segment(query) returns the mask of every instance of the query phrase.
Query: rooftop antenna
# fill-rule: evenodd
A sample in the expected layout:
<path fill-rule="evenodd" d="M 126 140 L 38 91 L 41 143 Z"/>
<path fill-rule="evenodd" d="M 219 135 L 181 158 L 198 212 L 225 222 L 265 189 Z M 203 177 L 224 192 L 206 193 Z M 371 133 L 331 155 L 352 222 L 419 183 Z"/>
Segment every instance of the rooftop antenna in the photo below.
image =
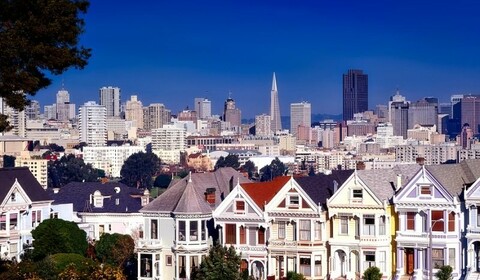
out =
<path fill-rule="evenodd" d="M 64 83 L 64 77 L 62 77 L 62 90 L 65 90 Z"/>

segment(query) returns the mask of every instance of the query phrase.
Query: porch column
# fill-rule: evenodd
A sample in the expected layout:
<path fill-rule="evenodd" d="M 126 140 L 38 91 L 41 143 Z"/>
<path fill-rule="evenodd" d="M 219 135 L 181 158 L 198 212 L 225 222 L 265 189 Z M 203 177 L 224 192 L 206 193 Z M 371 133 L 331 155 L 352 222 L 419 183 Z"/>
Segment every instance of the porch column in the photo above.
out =
<path fill-rule="evenodd" d="M 403 248 L 397 247 L 396 258 L 396 277 L 399 278 L 400 278 L 401 275 L 403 275 L 404 265 L 403 256 L 404 258 L 404 252 Z"/>
<path fill-rule="evenodd" d="M 420 262 L 419 255 L 420 249 L 416 248 L 414 248 L 414 272 L 413 279 L 415 280 L 419 280 L 423 279 L 423 271 L 420 267 Z"/>

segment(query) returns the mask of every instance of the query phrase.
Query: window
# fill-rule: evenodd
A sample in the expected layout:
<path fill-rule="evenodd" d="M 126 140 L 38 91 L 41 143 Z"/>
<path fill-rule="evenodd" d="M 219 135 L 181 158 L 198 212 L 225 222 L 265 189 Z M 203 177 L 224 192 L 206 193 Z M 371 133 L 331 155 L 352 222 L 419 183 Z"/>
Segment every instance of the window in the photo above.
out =
<path fill-rule="evenodd" d="M 285 221 L 279 221 L 278 224 L 278 238 L 281 239 L 285 239 L 285 235 L 286 227 Z"/>
<path fill-rule="evenodd" d="M 311 224 L 309 220 L 300 220 L 300 240 L 305 241 L 310 241 Z"/>
<path fill-rule="evenodd" d="M 198 221 L 190 221 L 190 241 L 197 241 L 198 239 Z"/>
<path fill-rule="evenodd" d="M 319 222 L 315 222 L 314 225 L 315 229 L 314 227 L 315 233 L 315 240 L 320 240 L 322 239 L 321 232 L 321 223 Z"/>
<path fill-rule="evenodd" d="M 191 271 L 194 271 L 198 269 L 199 265 L 198 256 L 190 256 L 190 267 Z"/>
<path fill-rule="evenodd" d="M 379 220 L 379 235 L 386 235 L 386 217 L 384 216 L 380 216 L 378 220 Z"/>
<path fill-rule="evenodd" d="M 206 222 L 207 221 L 203 220 L 201 222 L 201 236 L 202 240 L 206 240 Z"/>
<path fill-rule="evenodd" d="M 243 226 L 242 225 L 239 229 L 240 244 L 246 244 L 246 228 Z"/>
<path fill-rule="evenodd" d="M 415 217 L 416 213 L 414 212 L 407 212 L 406 215 L 406 229 L 409 230 L 415 230 Z"/>
<path fill-rule="evenodd" d="M 352 192 L 352 198 L 355 199 L 362 199 L 363 197 L 363 190 L 361 189 L 353 189 Z"/>
<path fill-rule="evenodd" d="M 386 251 L 382 251 L 378 252 L 378 259 L 380 272 L 386 272 Z"/>
<path fill-rule="evenodd" d="M 310 276 L 310 272 L 311 272 L 310 268 L 311 264 L 311 260 L 310 257 L 304 256 L 300 256 L 300 273 L 307 277 Z"/>
<path fill-rule="evenodd" d="M 423 185 L 425 186 L 420 186 L 420 195 L 423 195 L 428 196 L 432 195 L 432 190 L 431 186 L 427 186 Z"/>
<path fill-rule="evenodd" d="M 374 266 L 375 266 L 375 252 L 373 251 L 368 251 L 364 253 L 364 269 Z"/>
<path fill-rule="evenodd" d="M 225 227 L 225 233 L 226 239 L 225 237 L 226 244 L 236 244 L 236 225 L 234 224 L 226 224 Z"/>
<path fill-rule="evenodd" d="M 348 234 L 348 217 L 346 216 L 341 216 L 340 219 L 340 234 L 344 234 L 344 235 Z"/>
<path fill-rule="evenodd" d="M 375 219 L 373 215 L 364 215 L 363 223 L 363 234 L 372 236 L 375 235 Z"/>
<path fill-rule="evenodd" d="M 18 221 L 18 213 L 11 213 L 10 216 L 10 230 L 17 230 L 18 228 L 17 229 Z"/>
<path fill-rule="evenodd" d="M 186 279 L 187 275 L 186 268 L 186 256 L 182 255 L 181 254 L 178 258 L 178 265 L 179 277 L 183 279 Z"/>
<path fill-rule="evenodd" d="M 261 226 L 258 230 L 258 242 L 259 246 L 261 243 L 261 245 L 265 244 L 265 229 L 262 227 Z"/>
<path fill-rule="evenodd" d="M 456 259 L 455 252 L 455 248 L 450 248 L 448 249 L 449 251 L 449 266 L 451 266 L 454 270 L 455 268 Z"/>
<path fill-rule="evenodd" d="M 42 210 L 33 210 L 32 213 L 32 228 L 34 228 L 39 225 L 42 221 Z"/>
<path fill-rule="evenodd" d="M 168 266 L 172 266 L 172 255 L 166 255 L 166 265 Z"/>
<path fill-rule="evenodd" d="M 245 212 L 245 201 L 241 200 L 237 200 L 236 202 L 235 200 L 235 213 L 237 213 L 244 214 Z"/>
<path fill-rule="evenodd" d="M 432 212 L 431 210 L 431 227 L 432 231 L 444 231 L 444 221 L 439 219 L 443 219 L 444 213 L 445 212 L 437 210 L 433 210 Z"/>
<path fill-rule="evenodd" d="M 436 267 L 440 267 L 444 266 L 444 249 L 440 249 L 432 248 L 432 264 L 434 268 Z"/>
<path fill-rule="evenodd" d="M 103 235 L 103 234 L 105 231 L 105 225 L 99 225 L 99 236 Z"/>
<path fill-rule="evenodd" d="M 448 216 L 448 231 L 455 231 L 455 214 L 454 212 L 450 212 Z"/>
<path fill-rule="evenodd" d="M 314 257 L 315 261 L 315 265 L 314 270 L 315 276 L 322 276 L 321 261 L 321 256 L 316 256 Z"/>
<path fill-rule="evenodd" d="M 0 217 L 0 230 L 6 230 L 6 224 L 7 216 L 5 214 L 1 214 Z"/>
<path fill-rule="evenodd" d="M 152 267 L 152 255 L 150 254 L 141 254 L 140 257 L 140 276 L 143 277 L 151 277 L 152 275 L 151 269 Z"/>
<path fill-rule="evenodd" d="M 179 234 L 178 232 L 179 236 L 179 241 L 185 241 L 186 239 L 186 222 L 184 221 L 180 221 L 178 222 L 179 228 Z"/>
<path fill-rule="evenodd" d="M 289 198 L 289 207 L 299 207 L 300 203 L 300 199 L 298 195 L 290 195 Z"/>
<path fill-rule="evenodd" d="M 476 216 L 477 220 L 477 227 L 480 227 L 480 206 L 477 206 L 476 211 L 477 209 L 477 218 Z"/>
<path fill-rule="evenodd" d="M 57 219 L 58 217 L 58 212 L 53 212 L 50 214 L 50 218 L 53 219 Z"/>
<path fill-rule="evenodd" d="M 158 220 L 151 220 L 151 225 L 150 223 L 151 231 L 151 239 L 158 239 Z"/>

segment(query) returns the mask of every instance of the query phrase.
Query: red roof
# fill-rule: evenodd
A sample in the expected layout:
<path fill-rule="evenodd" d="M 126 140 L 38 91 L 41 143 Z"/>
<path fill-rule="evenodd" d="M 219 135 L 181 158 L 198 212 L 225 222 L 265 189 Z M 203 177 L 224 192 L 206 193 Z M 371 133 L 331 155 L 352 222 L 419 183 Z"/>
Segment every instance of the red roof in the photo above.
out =
<path fill-rule="evenodd" d="M 245 183 L 241 184 L 241 186 L 247 193 L 254 202 L 262 209 L 264 205 L 270 201 L 278 192 L 291 178 L 290 176 L 280 176 L 273 179 L 275 180 L 265 182 Z"/>

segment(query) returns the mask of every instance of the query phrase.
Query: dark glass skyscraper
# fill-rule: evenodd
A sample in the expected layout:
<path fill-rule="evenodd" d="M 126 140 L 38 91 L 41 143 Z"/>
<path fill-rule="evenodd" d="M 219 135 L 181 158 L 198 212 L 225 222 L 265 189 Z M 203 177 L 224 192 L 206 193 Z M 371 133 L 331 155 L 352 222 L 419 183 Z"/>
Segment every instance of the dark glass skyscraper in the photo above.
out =
<path fill-rule="evenodd" d="M 362 70 L 348 70 L 348 72 L 343 75 L 343 121 L 352 120 L 355 113 L 363 112 L 368 110 L 368 75 L 364 74 Z"/>

